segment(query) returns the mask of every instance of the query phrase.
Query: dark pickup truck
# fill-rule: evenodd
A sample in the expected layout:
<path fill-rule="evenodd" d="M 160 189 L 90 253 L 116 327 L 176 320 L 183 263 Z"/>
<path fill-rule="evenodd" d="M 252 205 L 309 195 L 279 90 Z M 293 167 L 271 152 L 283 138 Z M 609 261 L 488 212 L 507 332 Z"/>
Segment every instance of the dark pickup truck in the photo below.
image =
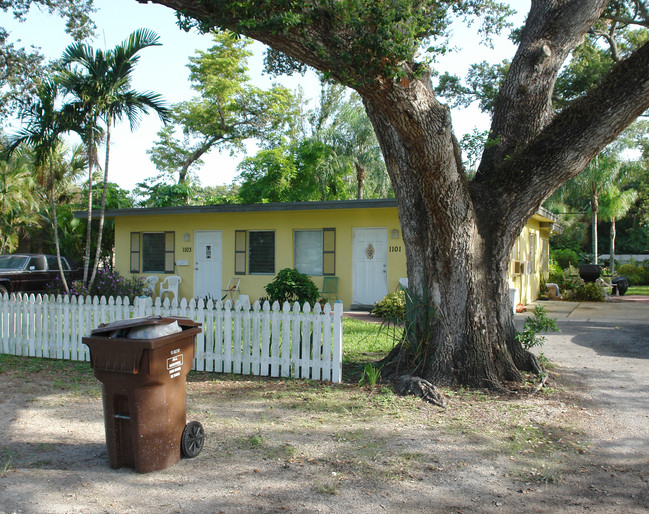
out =
<path fill-rule="evenodd" d="M 0 294 L 16 292 L 44 292 L 48 283 L 53 283 L 59 275 L 59 271 L 56 256 L 40 254 L 13 254 L 11 255 L 0 255 Z M 61 257 L 63 269 L 68 283 L 82 278 L 82 269 L 72 270 L 66 258 Z"/>

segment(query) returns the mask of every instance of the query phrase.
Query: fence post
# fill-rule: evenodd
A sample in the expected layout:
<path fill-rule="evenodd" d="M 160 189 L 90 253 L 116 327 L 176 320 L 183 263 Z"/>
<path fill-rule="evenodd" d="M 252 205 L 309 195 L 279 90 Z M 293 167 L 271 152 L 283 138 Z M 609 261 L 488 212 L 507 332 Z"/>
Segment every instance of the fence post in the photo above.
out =
<path fill-rule="evenodd" d="M 343 335 L 342 326 L 343 302 L 336 302 L 334 305 L 334 320 L 333 343 L 332 383 L 340 383 L 342 380 L 342 341 Z"/>

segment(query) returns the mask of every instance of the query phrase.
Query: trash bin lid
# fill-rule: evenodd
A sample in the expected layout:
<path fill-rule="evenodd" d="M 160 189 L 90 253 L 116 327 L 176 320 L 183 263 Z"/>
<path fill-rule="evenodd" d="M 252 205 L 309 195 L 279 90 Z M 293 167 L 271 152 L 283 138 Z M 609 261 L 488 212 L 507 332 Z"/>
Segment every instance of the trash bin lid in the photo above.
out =
<path fill-rule="evenodd" d="M 188 318 L 167 316 L 146 316 L 120 320 L 105 324 L 101 324 L 95 329 L 91 330 L 91 335 L 109 337 L 113 333 L 120 330 L 150 325 L 166 324 L 170 324 L 177 321 L 179 326 L 192 328 L 201 326 L 201 324 Z"/>

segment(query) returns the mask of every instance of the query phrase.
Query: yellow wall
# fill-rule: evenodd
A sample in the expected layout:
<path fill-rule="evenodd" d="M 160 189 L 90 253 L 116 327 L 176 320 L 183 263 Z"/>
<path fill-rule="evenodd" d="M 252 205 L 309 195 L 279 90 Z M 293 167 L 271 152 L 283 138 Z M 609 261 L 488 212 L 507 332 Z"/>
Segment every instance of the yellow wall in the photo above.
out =
<path fill-rule="evenodd" d="M 294 267 L 293 256 L 293 235 L 295 230 L 336 228 L 336 275 L 339 279 L 338 286 L 338 296 L 348 308 L 352 302 L 352 249 L 353 227 L 381 227 L 387 229 L 388 245 L 388 293 L 396 290 L 399 278 L 406 277 L 406 258 L 396 207 L 366 208 L 244 212 L 171 213 L 144 215 L 119 215 L 115 217 L 116 265 L 119 272 L 125 275 L 130 274 L 130 232 L 150 232 L 171 231 L 175 232 L 175 273 L 181 277 L 180 296 L 188 299 L 194 297 L 194 231 L 207 230 L 217 230 L 222 232 L 222 288 L 226 287 L 230 277 L 234 277 L 234 239 L 236 230 L 275 230 L 275 271 Z M 542 241 L 549 239 L 549 229 L 542 227 L 540 221 L 546 219 L 535 215 L 525 227 L 512 253 L 512 261 L 510 269 L 510 285 L 518 290 L 516 302 L 528 303 L 537 298 L 542 271 Z M 247 294 L 252 302 L 266 294 L 263 288 L 274 278 L 274 274 L 264 275 L 247 275 L 241 275 L 240 294 Z M 536 233 L 536 267 L 530 275 L 526 272 L 514 274 L 515 260 L 522 262 L 530 261 L 530 237 Z M 323 276 L 312 277 L 318 288 L 322 288 Z M 165 278 L 165 274 L 159 274 L 160 284 Z M 177 265 L 178 261 L 187 261 L 187 265 Z M 187 233 L 189 240 L 184 240 Z"/>
<path fill-rule="evenodd" d="M 528 222 L 513 247 L 510 258 L 510 286 L 517 289 L 515 303 L 527 304 L 538 298 L 541 280 L 547 279 L 549 251 L 549 243 L 550 229 L 542 225 L 542 217 L 535 215 Z M 529 268 L 527 262 L 532 264 Z"/>
<path fill-rule="evenodd" d="M 338 297 L 349 307 L 352 299 L 352 227 L 385 227 L 388 234 L 388 292 L 395 291 L 399 278 L 406 276 L 405 251 L 395 207 L 380 208 L 309 210 L 275 212 L 255 212 L 120 216 L 115 217 L 116 249 L 116 268 L 123 274 L 130 274 L 130 232 L 175 231 L 175 261 L 188 260 L 188 266 L 176 266 L 175 273 L 181 277 L 180 297 L 191 298 L 194 294 L 193 282 L 194 264 L 194 230 L 222 230 L 222 287 L 225 288 L 230 277 L 234 276 L 234 239 L 236 230 L 275 230 L 275 271 L 293 267 L 293 230 L 308 229 L 320 229 L 332 227 L 336 229 L 336 275 L 339 279 L 338 286 Z M 251 302 L 266 294 L 263 288 L 273 279 L 275 275 L 241 275 L 240 293 L 249 295 Z M 322 287 L 323 276 L 312 277 L 318 288 Z M 183 240 L 185 233 L 189 234 L 190 241 Z M 166 275 L 159 274 L 161 284 Z M 394 229 L 398 238 L 392 238 Z"/>

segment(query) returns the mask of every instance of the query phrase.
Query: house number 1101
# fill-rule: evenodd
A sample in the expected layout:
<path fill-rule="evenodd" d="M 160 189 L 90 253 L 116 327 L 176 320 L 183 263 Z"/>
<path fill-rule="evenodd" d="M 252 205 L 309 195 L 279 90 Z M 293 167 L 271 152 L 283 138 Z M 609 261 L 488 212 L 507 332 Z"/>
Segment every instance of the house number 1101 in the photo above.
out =
<path fill-rule="evenodd" d="M 399 253 L 402 251 L 402 247 L 400 246 L 390 246 L 389 248 L 389 252 L 394 253 Z"/>

